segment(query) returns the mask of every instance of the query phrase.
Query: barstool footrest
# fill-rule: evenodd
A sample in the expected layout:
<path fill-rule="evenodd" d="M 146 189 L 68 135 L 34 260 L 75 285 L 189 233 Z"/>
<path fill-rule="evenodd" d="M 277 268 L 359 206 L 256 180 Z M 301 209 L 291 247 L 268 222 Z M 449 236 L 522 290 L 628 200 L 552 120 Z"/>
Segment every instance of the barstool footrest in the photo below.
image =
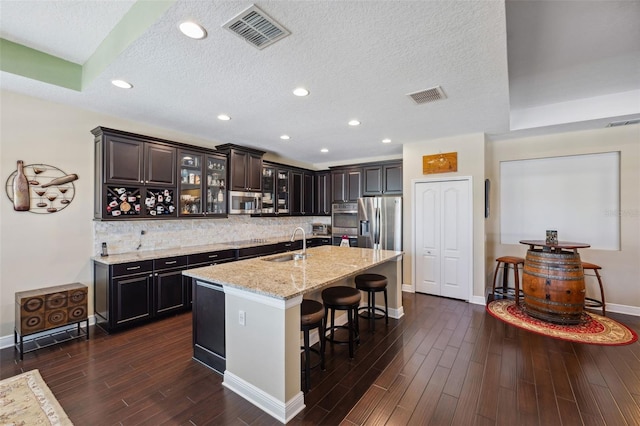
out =
<path fill-rule="evenodd" d="M 382 319 L 386 317 L 384 309 L 378 307 L 374 307 L 373 309 L 377 312 L 373 315 L 375 319 Z M 363 307 L 358 308 L 358 311 L 365 311 L 363 312 L 359 312 L 358 314 L 361 318 L 370 319 L 369 314 L 369 312 L 370 308 L 365 306 Z"/>
<path fill-rule="evenodd" d="M 588 308 L 600 308 L 603 306 L 603 302 L 599 300 L 593 298 L 585 297 L 585 301 L 584 306 Z"/>
<path fill-rule="evenodd" d="M 341 329 L 346 330 L 349 334 L 349 327 L 346 325 L 337 325 L 333 326 L 334 334 L 334 338 L 330 338 L 332 329 L 331 327 L 326 328 L 325 333 L 325 340 L 333 343 L 340 344 L 349 344 L 349 340 L 339 340 L 335 338 L 335 329 Z M 354 329 L 354 342 L 359 343 L 360 339 L 359 330 Z"/>

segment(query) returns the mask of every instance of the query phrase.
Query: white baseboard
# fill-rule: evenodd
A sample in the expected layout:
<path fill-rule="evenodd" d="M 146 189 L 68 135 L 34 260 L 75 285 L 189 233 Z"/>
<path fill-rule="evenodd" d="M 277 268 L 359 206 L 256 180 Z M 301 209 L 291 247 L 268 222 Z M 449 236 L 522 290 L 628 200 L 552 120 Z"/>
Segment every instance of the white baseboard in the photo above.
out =
<path fill-rule="evenodd" d="M 67 326 L 63 326 L 58 328 L 32 334 L 26 337 L 26 340 L 30 340 L 34 338 L 38 338 L 49 334 L 53 331 L 63 331 L 73 329 L 77 327 L 76 323 Z M 14 335 L 0 336 L 0 349 L 2 349 L 14 346 Z M 95 317 L 92 315 L 88 317 L 90 326 L 95 324 Z"/>
<path fill-rule="evenodd" d="M 282 423 L 287 423 L 296 415 L 305 408 L 303 392 L 299 392 L 287 402 L 283 402 L 277 399 L 227 370 L 225 370 L 224 375 L 223 385 L 244 398 Z"/>

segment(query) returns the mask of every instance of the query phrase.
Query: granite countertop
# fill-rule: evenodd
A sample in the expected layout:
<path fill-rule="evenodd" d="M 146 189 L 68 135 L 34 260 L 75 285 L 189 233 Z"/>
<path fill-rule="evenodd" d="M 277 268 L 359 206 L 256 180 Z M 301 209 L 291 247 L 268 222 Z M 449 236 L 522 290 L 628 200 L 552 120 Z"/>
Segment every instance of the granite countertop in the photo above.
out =
<path fill-rule="evenodd" d="M 233 249 L 238 249 L 273 244 L 290 241 L 290 239 L 285 237 L 274 237 L 272 238 L 263 238 L 212 244 L 196 246 L 180 247 L 158 250 L 149 250 L 132 252 L 117 254 L 111 254 L 105 257 L 97 256 L 92 257 L 92 260 L 102 264 L 109 265 L 155 259 L 170 257 L 203 253 Z M 331 238 L 331 236 L 317 235 L 308 236 L 306 241 L 316 238 Z M 301 238 L 296 238 L 296 240 L 301 240 Z"/>
<path fill-rule="evenodd" d="M 202 280 L 236 288 L 280 299 L 287 299 L 319 289 L 327 285 L 366 270 L 376 265 L 401 257 L 403 252 L 395 251 L 333 246 L 321 246 L 306 250 L 309 256 L 303 260 L 294 260 L 283 262 L 273 262 L 267 260 L 287 255 L 286 253 L 198 268 L 183 271 L 183 275 Z"/>

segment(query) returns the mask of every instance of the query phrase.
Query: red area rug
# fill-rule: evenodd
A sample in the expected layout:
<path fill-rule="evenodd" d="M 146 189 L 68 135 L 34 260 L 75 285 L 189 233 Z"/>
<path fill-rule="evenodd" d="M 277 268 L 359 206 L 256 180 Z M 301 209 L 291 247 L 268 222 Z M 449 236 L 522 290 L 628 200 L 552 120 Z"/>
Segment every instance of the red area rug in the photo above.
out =
<path fill-rule="evenodd" d="M 496 318 L 509 324 L 525 330 L 558 339 L 574 342 L 601 345 L 626 345 L 636 342 L 638 338 L 636 333 L 624 325 L 610 318 L 585 311 L 583 323 L 576 325 L 561 325 L 548 322 L 531 317 L 519 306 L 512 300 L 502 299 L 490 302 L 486 307 L 487 311 Z"/>

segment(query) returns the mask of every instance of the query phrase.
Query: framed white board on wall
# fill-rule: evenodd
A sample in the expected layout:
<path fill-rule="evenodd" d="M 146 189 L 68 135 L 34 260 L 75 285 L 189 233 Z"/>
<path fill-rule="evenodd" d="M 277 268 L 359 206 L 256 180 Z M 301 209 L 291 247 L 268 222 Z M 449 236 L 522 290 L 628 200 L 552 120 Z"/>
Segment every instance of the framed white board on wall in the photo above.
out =
<path fill-rule="evenodd" d="M 559 241 L 566 241 L 588 243 L 592 248 L 606 250 L 620 250 L 620 152 L 615 152 L 508 161 L 500 162 L 500 231 L 502 244 L 518 244 L 520 240 L 545 240 L 546 230 L 557 230 Z"/>

